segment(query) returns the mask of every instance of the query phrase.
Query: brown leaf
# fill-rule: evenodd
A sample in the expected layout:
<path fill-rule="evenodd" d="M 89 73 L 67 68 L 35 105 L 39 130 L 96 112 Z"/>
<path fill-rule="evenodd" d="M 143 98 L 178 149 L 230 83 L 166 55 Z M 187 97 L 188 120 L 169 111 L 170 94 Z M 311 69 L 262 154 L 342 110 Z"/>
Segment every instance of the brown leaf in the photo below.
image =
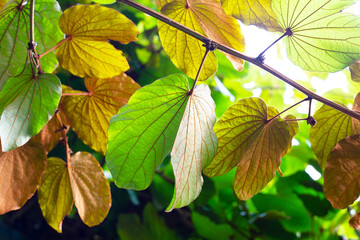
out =
<path fill-rule="evenodd" d="M 356 134 L 360 134 L 360 121 L 358 119 L 352 118 L 352 125 L 353 133 Z M 354 111 L 358 111 L 360 114 L 360 93 L 358 93 L 354 101 L 354 102 L 352 110 Z"/>
<path fill-rule="evenodd" d="M 84 152 L 78 152 L 72 156 L 68 166 L 70 181 L 74 200 L 79 214 L 84 223 L 91 227 L 92 226 L 100 224 L 107 215 L 111 205 L 111 200 L 110 187 L 108 181 L 105 176 L 102 168 L 95 158 L 90 153 Z"/>
<path fill-rule="evenodd" d="M 360 193 L 360 180 L 358 176 L 360 175 L 360 135 L 354 135 L 345 138 L 338 143 L 329 155 L 324 174 L 324 193 L 326 198 L 330 201 L 334 208 L 345 208 L 356 200 Z"/>
<path fill-rule="evenodd" d="M 357 230 L 360 229 L 360 213 L 356 213 L 349 221 L 349 225 L 355 229 Z"/>
<path fill-rule="evenodd" d="M 0 215 L 10 211 L 18 209 L 22 207 L 30 197 L 32 197 L 39 185 L 46 166 L 46 155 L 44 149 L 41 144 L 30 140 L 28 143 L 10 152 L 0 152 Z"/>

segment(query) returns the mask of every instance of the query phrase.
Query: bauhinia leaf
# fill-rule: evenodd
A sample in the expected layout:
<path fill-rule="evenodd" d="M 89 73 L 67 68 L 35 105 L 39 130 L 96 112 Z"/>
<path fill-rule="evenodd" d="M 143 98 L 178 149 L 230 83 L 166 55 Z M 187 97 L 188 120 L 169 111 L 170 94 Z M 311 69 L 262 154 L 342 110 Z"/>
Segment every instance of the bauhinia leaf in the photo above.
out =
<path fill-rule="evenodd" d="M 26 202 L 35 192 L 39 185 L 46 166 L 46 154 L 43 147 L 37 142 L 30 141 L 26 145 L 9 152 L 0 152 L 0 215 L 4 214 L 9 211 L 15 210 L 21 208 Z"/>
<path fill-rule="evenodd" d="M 32 137 L 38 133 L 51 118 L 55 111 L 59 103 L 61 92 L 61 85 L 59 80 L 55 75 L 49 74 L 43 74 L 33 77 L 31 67 L 28 67 L 25 73 L 18 77 L 11 77 L 0 93 L 0 131 L 2 147 L 2 151 L 9 151 L 23 145 Z"/>
<path fill-rule="evenodd" d="M 315 126 L 311 127 L 309 133 L 309 139 L 313 151 L 317 157 L 318 162 L 322 169 L 325 169 L 327 159 L 330 153 L 337 143 L 342 139 L 348 136 L 353 135 L 359 133 L 356 129 L 352 127 L 353 121 L 351 117 L 341 112 L 326 105 L 323 105 L 319 110 L 314 113 L 314 118 L 317 122 Z M 353 120 L 357 122 L 359 120 Z M 342 105 L 344 104 L 338 103 Z"/>
<path fill-rule="evenodd" d="M 119 41 L 124 44 L 137 40 L 136 36 L 138 31 L 135 25 L 123 15 L 115 10 L 97 5 L 78 5 L 67 9 L 61 17 L 59 23 L 61 29 L 68 37 L 64 44 L 56 49 L 56 55 L 61 65 L 75 75 L 82 77 L 101 78 L 108 78 L 116 76 L 127 70 L 129 66 L 126 59 L 120 50 L 115 49 L 107 40 Z"/>
<path fill-rule="evenodd" d="M 46 170 L 44 176 L 42 177 L 41 184 L 38 191 L 38 201 L 44 217 L 48 224 L 58 232 L 62 232 L 62 222 L 65 216 L 69 214 L 72 208 L 73 204 L 73 197 L 72 195 L 69 177 L 69 173 L 66 166 L 66 163 L 62 160 L 58 158 L 49 158 Z"/>
<path fill-rule="evenodd" d="M 15 75 L 24 69 L 27 57 L 29 37 L 29 28 L 30 24 L 29 20 L 30 10 L 30 1 L 12 1 L 0 12 L 0 91 L 8 80 L 9 74 Z M 36 50 L 40 53 L 42 53 L 54 46 L 57 42 L 63 38 L 63 35 L 58 25 L 58 23 L 61 13 L 61 9 L 57 1 L 49 0 L 37 0 L 35 4 L 35 22 L 36 22 L 34 31 L 37 44 Z M 44 56 L 41 60 L 41 65 L 43 70 L 49 73 L 53 71 L 57 65 L 55 54 L 51 53 Z M 18 7 L 20 2 L 24 2 L 22 7 Z"/>
<path fill-rule="evenodd" d="M 335 72 L 353 64 L 356 60 L 360 59 L 360 45 L 358 44 L 360 40 L 360 17 L 340 11 L 357 1 L 355 0 L 346 0 L 342 1 L 332 0 L 318 0 L 314 1 L 304 0 L 292 1 L 272 0 L 272 7 L 282 28 L 290 33 L 287 39 L 287 53 L 292 62 L 306 70 L 315 71 Z"/>
<path fill-rule="evenodd" d="M 111 118 L 108 136 L 108 141 L 106 157 L 106 162 L 117 186 L 130 189 L 143 190 L 149 186 L 153 178 L 155 170 L 170 151 L 174 142 L 177 131 L 188 101 L 189 82 L 185 76 L 179 74 L 175 74 L 158 80 L 153 83 L 138 90 L 130 99 L 127 105 L 123 106 L 115 116 Z"/>
<path fill-rule="evenodd" d="M 65 216 L 69 214 L 72 208 L 74 200 L 80 217 L 87 226 L 93 226 L 101 223 L 106 216 L 111 205 L 110 187 L 101 167 L 95 158 L 91 154 L 83 152 L 78 152 L 72 156 L 70 160 L 67 164 L 62 160 L 58 158 L 48 158 L 48 166 L 44 175 L 38 192 L 39 196 L 39 200 L 40 207 L 45 218 L 49 225 L 59 232 L 62 232 L 62 222 Z"/>
<path fill-rule="evenodd" d="M 207 85 L 203 84 L 195 88 L 193 95 L 190 96 L 183 116 L 180 125 L 171 154 L 171 161 L 175 178 L 175 189 L 172 201 L 166 211 L 185 206 L 189 204 L 198 197 L 202 189 L 203 179 L 201 175 L 203 167 L 207 165 L 212 160 L 216 153 L 217 147 L 217 138 L 213 130 L 213 126 L 216 120 L 215 109 L 215 104 L 211 96 L 211 92 Z"/>
<path fill-rule="evenodd" d="M 283 120 L 277 117 L 269 121 L 268 118 L 276 113 L 274 108 L 269 108 L 269 115 L 267 105 L 260 98 L 246 98 L 237 102 L 226 111 L 214 128 L 216 135 L 218 136 L 219 146 L 216 156 L 210 164 L 203 172 L 207 175 L 212 176 L 225 174 L 237 165 L 238 167 L 236 172 L 234 190 L 240 200 L 247 200 L 257 193 L 271 181 L 280 165 L 282 156 L 287 149 L 290 141 L 289 125 Z"/>
<path fill-rule="evenodd" d="M 360 135 L 354 135 L 345 138 L 338 143 L 329 155 L 324 174 L 324 192 L 325 196 L 331 203 L 334 208 L 345 208 L 356 200 L 360 193 L 360 180 L 358 176 L 360 175 Z"/>
<path fill-rule="evenodd" d="M 102 168 L 95 158 L 90 153 L 84 152 L 78 152 L 72 156 L 68 164 L 70 183 L 75 204 L 79 214 L 83 222 L 90 227 L 101 223 L 107 215 L 111 205 L 111 200 L 110 187 L 108 181 L 105 176 Z"/>
<path fill-rule="evenodd" d="M 174 0 L 161 7 L 161 12 L 167 16 L 184 25 L 218 42 L 240 51 L 244 51 L 244 41 L 239 24 L 235 19 L 227 15 L 221 7 L 221 3 L 216 0 Z M 163 22 L 159 21 L 158 25 L 160 38 L 163 44 L 165 50 L 174 64 L 188 76 L 192 78 L 195 78 L 206 49 L 202 47 L 203 43 L 188 35 L 174 28 Z M 214 53 L 210 53 L 206 59 L 202 73 L 200 75 L 199 80 L 206 80 L 217 71 L 217 60 Z M 238 58 L 228 55 L 229 59 L 237 70 L 242 70 L 244 62 Z M 165 1 L 158 2 L 161 6 Z"/>
<path fill-rule="evenodd" d="M 75 91 L 70 88 L 66 88 L 65 93 L 86 94 L 84 95 L 64 96 L 62 102 L 64 111 L 66 116 L 71 123 L 72 128 L 83 142 L 95 150 L 104 154 L 106 153 L 107 133 L 109 126 L 110 118 L 115 115 L 122 106 L 125 105 L 130 97 L 140 86 L 124 73 L 118 76 L 108 79 L 92 79 L 86 78 L 84 83 L 89 93 L 79 91 Z"/>
<path fill-rule="evenodd" d="M 360 61 L 356 61 L 354 65 L 350 66 L 351 78 L 352 80 L 356 82 L 360 82 Z"/>
<path fill-rule="evenodd" d="M 222 6 L 227 14 L 231 15 L 236 18 L 240 20 L 245 24 L 250 25 L 254 25 L 269 31 L 283 31 L 282 27 L 278 23 L 275 15 L 271 7 L 271 0 L 222 0 Z"/>

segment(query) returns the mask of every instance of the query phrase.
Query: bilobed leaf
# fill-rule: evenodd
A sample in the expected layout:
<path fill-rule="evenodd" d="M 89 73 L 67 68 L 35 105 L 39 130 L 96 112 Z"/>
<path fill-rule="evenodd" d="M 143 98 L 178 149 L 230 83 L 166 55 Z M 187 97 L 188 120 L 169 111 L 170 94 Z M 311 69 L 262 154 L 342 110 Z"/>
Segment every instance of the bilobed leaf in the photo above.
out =
<path fill-rule="evenodd" d="M 315 112 L 314 118 L 317 122 L 315 126 L 311 127 L 309 133 L 309 139 L 313 151 L 317 157 L 318 162 L 322 169 L 325 169 L 327 159 L 330 153 L 337 143 L 342 139 L 346 137 L 357 133 L 357 130 L 352 128 L 352 123 L 353 121 L 351 117 L 333 108 L 326 105 L 323 105 L 320 109 Z"/>
<path fill-rule="evenodd" d="M 356 61 L 354 65 L 350 66 L 351 78 L 352 80 L 356 82 L 360 82 L 360 61 Z"/>
<path fill-rule="evenodd" d="M 20 77 L 11 77 L 4 87 L 0 94 L 0 113 L 1 117 L 0 122 L 0 131 L 2 147 L 2 151 L 9 151 L 23 145 L 32 137 L 38 133 L 51 118 L 55 111 L 59 103 L 61 92 L 61 85 L 57 76 L 50 74 L 43 74 L 33 77 L 31 67 L 28 67 Z"/>
<path fill-rule="evenodd" d="M 82 77 L 101 78 L 110 78 L 116 76 L 129 69 L 127 61 L 120 50 L 115 49 L 107 40 L 119 41 L 124 44 L 137 40 L 136 36 L 138 31 L 135 25 L 123 15 L 115 10 L 97 5 L 78 5 L 67 9 L 61 17 L 59 23 L 61 29 L 68 37 L 64 44 L 56 49 L 56 55 L 62 67 L 68 70 L 75 75 Z"/>
<path fill-rule="evenodd" d="M 270 116 L 276 116 L 276 109 L 269 107 L 269 114 L 267 105 L 260 98 L 246 98 L 237 102 L 225 112 L 218 123 L 216 123 L 214 129 L 219 141 L 219 147 L 216 155 L 214 159 L 204 171 L 205 174 L 211 176 L 221 175 L 226 173 L 236 166 L 238 166 L 236 173 L 235 180 L 234 189 L 239 199 L 244 200 L 248 199 L 265 187 L 275 175 L 276 171 L 280 167 L 281 158 L 286 150 L 290 140 L 289 125 L 283 120 L 278 117 L 269 121 Z"/>
<path fill-rule="evenodd" d="M 278 23 L 275 15 L 271 7 L 271 0 L 222 0 L 222 6 L 227 14 L 231 15 L 236 18 L 240 20 L 245 24 L 250 25 L 254 25 L 269 31 L 284 31 Z"/>
<path fill-rule="evenodd" d="M 12 1 L 1 11 L 0 16 L 0 91 L 8 80 L 9 74 L 14 75 L 24 69 L 27 57 L 29 37 L 29 28 L 30 24 L 29 20 L 30 10 L 30 1 L 24 1 L 24 5 L 22 9 L 17 7 L 21 1 Z M 49 0 L 37 0 L 35 3 L 35 22 L 36 22 L 34 31 L 37 44 L 36 48 L 38 53 L 42 53 L 54 46 L 57 42 L 63 38 L 63 35 L 58 25 L 59 18 L 61 14 L 61 9 L 57 1 Z M 49 73 L 53 71 L 57 65 L 57 61 L 55 56 L 53 53 L 49 53 L 41 59 L 41 65 L 43 70 Z"/>
<path fill-rule="evenodd" d="M 325 196 L 331 203 L 334 208 L 345 208 L 356 200 L 360 193 L 360 180 L 358 176 L 360 175 L 360 135 L 353 135 L 341 140 L 334 148 L 329 155 L 324 173 L 324 192 Z"/>
<path fill-rule="evenodd" d="M 30 141 L 26 145 L 9 152 L 0 152 L 0 215 L 10 211 L 18 209 L 22 207 L 30 197 L 32 197 L 39 185 L 46 166 L 46 154 L 43 147 L 37 142 Z"/>
<path fill-rule="evenodd" d="M 287 53 L 291 61 L 306 70 L 315 71 L 335 72 L 353 64 L 356 60 L 360 59 L 360 45 L 358 44 L 360 40 L 360 17 L 351 14 L 340 12 L 346 7 L 356 2 L 356 0 L 346 0 L 342 1 L 332 0 L 318 0 L 314 1 L 304 0 L 292 1 L 272 0 L 272 6 L 279 23 L 284 30 L 289 29 L 292 33 L 287 38 Z"/>
<path fill-rule="evenodd" d="M 221 3 L 216 0 L 181 0 L 179 1 L 170 1 L 165 5 L 161 7 L 161 12 L 167 16 L 184 25 L 218 42 L 240 51 L 245 51 L 244 41 L 239 24 L 235 19 L 227 15 L 221 7 Z M 202 47 L 203 43 L 188 35 L 172 27 L 165 23 L 159 21 L 158 25 L 159 31 L 159 35 L 165 50 L 174 64 L 188 76 L 192 78 L 195 78 L 206 49 Z M 217 66 L 217 60 L 214 53 L 210 53 L 206 59 L 202 73 L 200 75 L 199 80 L 206 80 L 216 72 Z M 238 58 L 228 55 L 229 59 L 237 70 L 242 70 L 244 62 Z M 165 2 L 163 0 L 160 5 Z"/>
<path fill-rule="evenodd" d="M 140 86 L 124 73 L 118 76 L 108 79 L 92 79 L 86 78 L 84 83 L 89 93 L 79 91 L 75 91 L 68 87 L 64 92 L 67 93 L 82 93 L 86 95 L 64 96 L 62 103 L 65 114 L 68 119 L 71 123 L 72 128 L 83 142 L 95 150 L 104 154 L 106 153 L 107 133 L 109 126 L 110 118 L 115 115 L 122 106 L 125 105 L 130 97 Z"/>
<path fill-rule="evenodd" d="M 201 191 L 203 183 L 203 179 L 201 175 L 203 167 L 207 165 L 212 160 L 216 153 L 217 147 L 217 138 L 213 130 L 213 126 L 216 120 L 215 109 L 215 103 L 211 97 L 211 93 L 208 86 L 203 84 L 195 88 L 193 95 L 190 96 L 181 121 L 171 153 L 171 161 L 175 178 L 175 189 L 172 201 L 166 211 L 168 211 L 188 205 L 197 198 Z"/>
<path fill-rule="evenodd" d="M 155 170 L 170 151 L 174 142 L 188 99 L 189 84 L 188 79 L 184 76 L 179 74 L 175 74 L 158 80 L 153 83 L 138 90 L 130 99 L 127 105 L 123 106 L 115 116 L 111 118 L 108 134 L 108 141 L 106 157 L 106 161 L 115 181 L 116 185 L 123 188 L 142 190 L 149 186 L 153 178 Z"/>
<path fill-rule="evenodd" d="M 95 158 L 90 153 L 84 152 L 78 152 L 72 156 L 68 164 L 70 183 L 75 204 L 75 205 L 82 220 L 86 225 L 91 226 L 97 225 L 102 222 L 107 215 L 111 205 L 110 187 L 108 181 L 105 176 L 102 168 Z"/>
<path fill-rule="evenodd" d="M 70 185 L 69 174 L 68 170 L 64 161 L 58 158 L 49 158 L 47 166 L 45 173 L 42 178 L 40 186 L 38 190 L 38 200 L 42 213 L 48 224 L 58 232 L 62 232 L 62 222 L 65 216 L 69 214 L 72 208 L 73 204 L 73 198 Z"/>

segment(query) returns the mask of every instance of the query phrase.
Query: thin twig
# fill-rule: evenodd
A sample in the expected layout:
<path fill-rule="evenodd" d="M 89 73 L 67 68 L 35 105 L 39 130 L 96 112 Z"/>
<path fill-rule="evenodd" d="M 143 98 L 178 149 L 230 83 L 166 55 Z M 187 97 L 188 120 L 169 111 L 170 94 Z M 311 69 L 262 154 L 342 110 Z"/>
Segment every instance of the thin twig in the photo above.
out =
<path fill-rule="evenodd" d="M 69 40 L 73 37 L 72 36 L 68 36 L 68 37 L 62 40 L 53 47 L 48 50 L 42 54 L 40 56 L 39 54 L 39 59 L 40 59 L 50 52 L 52 51 L 64 43 L 68 40 Z"/>
<path fill-rule="evenodd" d="M 67 164 L 70 160 L 72 151 L 71 150 L 68 143 L 68 139 L 65 131 L 67 127 L 64 125 L 60 115 L 60 111 L 58 109 L 55 114 L 60 124 L 60 129 L 62 136 L 62 137 L 64 140 L 64 142 L 66 150 L 66 158 Z"/>
<path fill-rule="evenodd" d="M 306 98 L 298 102 L 284 110 L 273 117 L 270 119 L 266 121 L 269 122 L 276 118 L 287 111 L 296 106 L 302 103 L 303 102 L 311 100 L 309 99 L 311 98 Z"/>
<path fill-rule="evenodd" d="M 164 15 L 142 5 L 132 0 L 117 0 L 117 1 L 125 4 L 132 7 L 153 17 L 171 26 L 176 28 L 185 33 L 205 43 L 211 41 L 212 41 L 218 45 L 218 49 L 224 52 L 249 62 L 257 66 L 273 75 L 286 83 L 290 85 L 311 98 L 331 107 L 352 117 L 360 120 L 360 113 L 351 110 L 341 105 L 336 103 L 316 94 L 295 81 L 284 75 L 267 65 L 263 63 L 256 58 L 250 57 L 238 51 L 210 39 L 175 21 L 169 18 Z"/>

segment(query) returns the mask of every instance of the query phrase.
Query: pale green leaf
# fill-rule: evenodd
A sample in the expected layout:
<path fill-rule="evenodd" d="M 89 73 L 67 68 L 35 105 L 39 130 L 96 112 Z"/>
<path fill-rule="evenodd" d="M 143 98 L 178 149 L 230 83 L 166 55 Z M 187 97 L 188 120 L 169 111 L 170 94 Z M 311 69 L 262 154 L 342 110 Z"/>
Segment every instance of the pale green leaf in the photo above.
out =
<path fill-rule="evenodd" d="M 293 1 L 273 0 L 272 7 L 280 24 L 284 30 L 288 29 L 292 32 L 287 38 L 287 52 L 291 61 L 306 70 L 315 71 L 335 72 L 341 70 L 350 65 L 360 58 L 360 17 L 340 11 L 357 1 L 355 0 L 344 0 L 340 1 L 334 0 L 318 0 L 314 1 L 304 0 Z"/>
<path fill-rule="evenodd" d="M 69 173 L 65 162 L 58 158 L 49 158 L 47 166 L 45 173 L 42 178 L 40 186 L 38 190 L 38 201 L 43 215 L 48 224 L 58 232 L 62 232 L 62 222 L 65 216 L 69 214 L 72 208 L 73 204 L 73 198 L 70 184 Z"/>
<path fill-rule="evenodd" d="M 24 6 L 20 11 L 17 7 L 20 1 L 11 1 L 0 13 L 0 92 L 9 77 L 9 73 L 14 76 L 24 68 L 27 57 L 29 37 L 29 28 L 30 24 L 29 20 L 30 8 L 30 1 L 26 1 Z M 34 31 L 37 44 L 37 52 L 41 54 L 52 47 L 64 37 L 58 25 L 58 23 L 61 13 L 61 9 L 58 3 L 52 0 L 37 0 L 35 3 L 35 22 L 36 22 Z M 50 73 L 54 70 L 57 65 L 57 61 L 55 56 L 53 53 L 49 53 L 40 60 L 43 71 Z"/>
<path fill-rule="evenodd" d="M 43 74 L 39 75 L 34 78 L 32 74 L 31 67 L 28 67 L 24 73 L 19 77 L 10 78 L 4 87 L 0 94 L 0 131 L 2 147 L 2 151 L 9 151 L 25 144 L 28 140 L 39 132 L 52 117 L 59 103 L 61 94 L 61 85 L 59 80 L 55 75 L 49 74 Z"/>
<path fill-rule="evenodd" d="M 193 95 L 190 96 L 176 137 L 174 145 L 171 152 L 171 161 L 175 178 L 175 189 L 172 201 L 166 211 L 171 211 L 175 208 L 179 208 L 187 205 L 197 198 L 201 191 L 203 182 L 202 173 L 202 169 L 212 160 L 216 153 L 217 147 L 217 138 L 213 130 L 213 126 L 216 120 L 215 109 L 215 104 L 211 96 L 211 92 L 207 85 L 203 84 L 195 88 Z"/>
<path fill-rule="evenodd" d="M 149 186 L 153 178 L 155 170 L 171 150 L 179 126 L 188 100 L 189 82 L 185 76 L 179 74 L 175 74 L 158 80 L 153 83 L 138 90 L 129 100 L 128 104 L 121 108 L 118 114 L 111 118 L 108 134 L 108 141 L 106 159 L 107 164 L 117 186 L 130 189 L 143 190 Z"/>

